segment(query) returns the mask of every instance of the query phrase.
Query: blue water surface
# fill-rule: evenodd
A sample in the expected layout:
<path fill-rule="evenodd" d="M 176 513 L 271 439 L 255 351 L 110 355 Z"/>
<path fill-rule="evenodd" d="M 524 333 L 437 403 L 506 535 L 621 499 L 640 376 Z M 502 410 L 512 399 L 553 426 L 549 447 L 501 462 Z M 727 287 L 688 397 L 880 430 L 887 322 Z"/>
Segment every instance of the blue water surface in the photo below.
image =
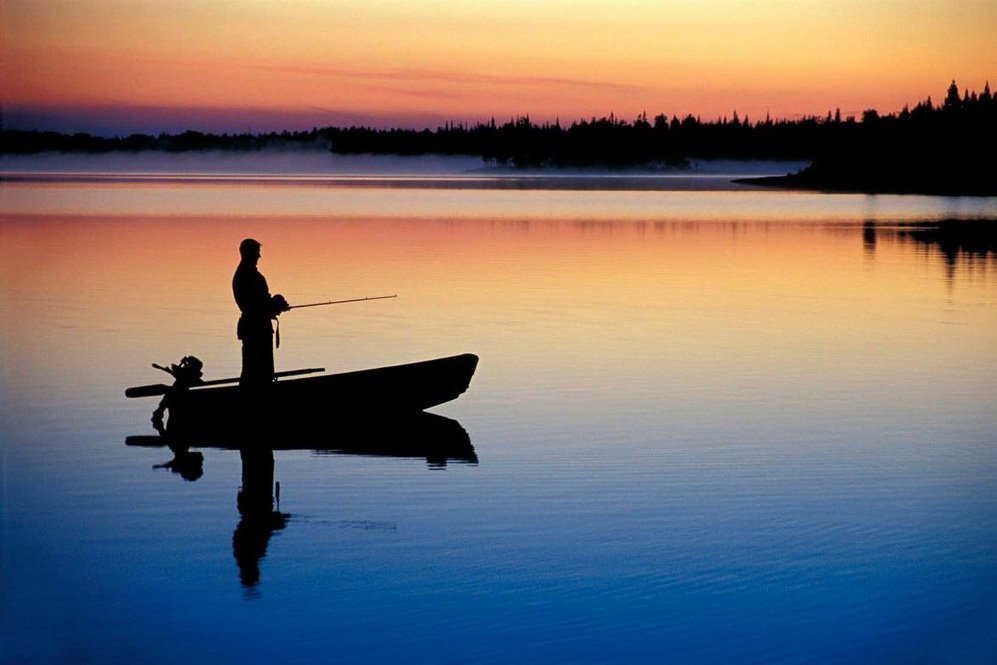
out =
<path fill-rule="evenodd" d="M 640 222 L 628 218 L 634 199 L 606 192 L 605 207 L 582 217 L 535 215 L 536 193 L 489 190 L 448 209 L 445 196 L 408 188 L 419 215 L 356 215 L 364 200 L 351 199 L 350 213 L 264 218 L 238 207 L 219 217 L 224 202 L 266 198 L 268 184 L 169 184 L 171 196 L 215 197 L 204 213 L 155 208 L 163 190 L 119 183 L 87 185 L 85 211 L 73 215 L 66 184 L 3 185 L 12 210 L 0 222 L 1 373 L 0 663 L 328 662 L 347 663 L 997 663 L 997 263 L 992 253 L 965 251 L 952 256 L 897 229 L 907 219 L 936 219 L 953 201 L 925 200 L 922 211 L 862 219 L 801 194 L 801 219 L 786 218 L 794 200 L 778 201 L 779 224 L 764 224 L 766 199 L 724 200 L 723 209 L 747 211 L 743 220 L 688 220 L 718 192 L 698 191 L 696 205 Z M 263 270 L 292 299 L 400 291 L 396 301 L 283 320 L 280 367 L 354 368 L 473 351 L 482 359 L 468 393 L 434 412 L 459 422 L 474 448 L 476 461 L 277 450 L 274 461 L 287 521 L 265 534 L 258 580 L 246 583 L 235 555 L 242 462 L 238 450 L 204 448 L 203 475 L 192 482 L 156 466 L 172 457 L 165 448 L 125 446 L 127 436 L 150 434 L 151 400 L 124 400 L 124 387 L 162 380 L 148 365 L 195 351 L 208 361 L 209 378 L 238 372 L 238 344 L 227 290 L 239 237 L 265 235 Z M 24 203 L 30 195 L 65 207 L 32 216 Z M 378 197 L 377 191 L 351 186 L 334 197 Z M 117 210 L 113 191 L 134 186 Z M 323 292 L 311 282 L 335 281 L 337 292 Z M 391 189 L 378 206 L 393 206 L 399 192 Z M 472 203 L 483 208 L 471 219 L 461 212 Z M 489 220 L 489 208 L 514 211 Z"/>

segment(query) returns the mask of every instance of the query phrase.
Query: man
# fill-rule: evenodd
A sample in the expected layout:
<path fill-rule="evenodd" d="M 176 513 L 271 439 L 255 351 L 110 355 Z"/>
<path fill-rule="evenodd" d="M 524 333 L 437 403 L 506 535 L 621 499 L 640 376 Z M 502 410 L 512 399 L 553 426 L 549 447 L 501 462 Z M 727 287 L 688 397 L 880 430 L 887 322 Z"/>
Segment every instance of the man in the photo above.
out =
<path fill-rule="evenodd" d="M 271 320 L 290 308 L 287 302 L 280 294 L 271 297 L 265 277 L 258 271 L 257 265 L 261 255 L 261 245 L 256 239 L 247 238 L 239 246 L 241 261 L 234 274 L 232 285 L 234 297 L 242 313 L 238 323 L 237 336 L 242 342 L 242 371 L 240 383 L 243 387 L 256 388 L 268 386 L 274 379 L 273 333 Z"/>

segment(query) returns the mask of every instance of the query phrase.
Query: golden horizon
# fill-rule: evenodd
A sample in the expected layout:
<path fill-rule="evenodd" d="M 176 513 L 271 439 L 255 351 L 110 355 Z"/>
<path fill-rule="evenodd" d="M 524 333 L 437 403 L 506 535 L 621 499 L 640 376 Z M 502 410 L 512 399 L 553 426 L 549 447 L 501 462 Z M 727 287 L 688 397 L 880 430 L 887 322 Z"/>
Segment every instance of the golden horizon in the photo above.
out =
<path fill-rule="evenodd" d="M 929 3 L 913 8 L 903 3 L 793 2 L 593 2 L 488 3 L 475 0 L 442 0 L 425 4 L 385 1 L 358 6 L 302 0 L 277 4 L 231 0 L 116 3 L 9 0 L 4 7 L 3 105 L 22 115 L 77 112 L 114 119 L 115 114 L 184 115 L 194 124 L 211 117 L 216 126 L 229 116 L 233 130 L 245 125 L 279 127 L 280 117 L 292 119 L 289 128 L 369 119 L 372 125 L 428 126 L 445 121 L 501 120 L 522 116 L 567 122 L 611 113 L 628 120 L 640 114 L 693 115 L 708 120 L 723 116 L 795 118 L 836 110 L 856 116 L 869 107 L 889 113 L 930 96 L 939 100 L 952 78 L 963 88 L 981 90 L 997 60 L 997 7 L 981 2 Z"/>

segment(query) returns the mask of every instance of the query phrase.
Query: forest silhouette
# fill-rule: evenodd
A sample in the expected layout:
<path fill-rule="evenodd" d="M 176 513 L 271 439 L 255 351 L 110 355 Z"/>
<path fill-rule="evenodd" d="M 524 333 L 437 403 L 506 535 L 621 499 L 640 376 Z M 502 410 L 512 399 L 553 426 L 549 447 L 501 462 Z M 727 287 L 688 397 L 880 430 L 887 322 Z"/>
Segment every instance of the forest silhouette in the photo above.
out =
<path fill-rule="evenodd" d="M 911 108 L 883 115 L 870 108 L 859 117 L 842 117 L 840 111 L 792 120 L 753 119 L 736 114 L 707 122 L 696 116 L 640 115 L 631 122 L 612 115 L 562 125 L 559 121 L 535 123 L 526 115 L 498 125 L 494 119 L 478 124 L 448 123 L 435 129 L 380 129 L 363 126 L 315 128 L 309 131 L 229 134 L 183 133 L 104 138 L 88 134 L 3 130 L 0 153 L 29 154 L 51 151 L 99 153 L 115 151 L 147 151 L 184 152 L 198 150 L 252 151 L 270 148 L 309 147 L 327 149 L 336 154 L 480 156 L 486 164 L 521 169 L 557 168 L 660 169 L 688 168 L 693 159 L 780 159 L 813 161 L 804 171 L 783 177 L 742 180 L 751 184 L 847 191 L 917 192 L 947 194 L 997 194 L 997 179 L 992 177 L 993 156 L 997 147 L 997 98 L 986 84 L 982 92 L 961 91 L 953 80 L 941 105 L 933 103 L 930 97 Z"/>

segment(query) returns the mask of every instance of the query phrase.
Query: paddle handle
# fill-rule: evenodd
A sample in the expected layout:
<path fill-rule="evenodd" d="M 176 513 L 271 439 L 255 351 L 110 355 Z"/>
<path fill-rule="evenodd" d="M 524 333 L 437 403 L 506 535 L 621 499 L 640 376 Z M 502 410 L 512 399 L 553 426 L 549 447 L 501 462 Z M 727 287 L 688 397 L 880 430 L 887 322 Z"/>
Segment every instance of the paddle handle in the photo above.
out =
<path fill-rule="evenodd" d="M 126 397 L 131 398 L 157 396 L 165 394 L 170 387 L 164 384 L 153 384 L 142 386 L 131 387 L 125 390 Z M 325 368 L 310 368 L 306 369 L 291 370 L 274 373 L 274 377 L 279 378 L 321 372 L 325 371 Z M 209 386 L 240 382 L 240 377 L 229 378 L 206 381 L 197 384 L 192 387 Z"/>
<path fill-rule="evenodd" d="M 154 384 L 148 385 L 127 388 L 124 395 L 129 398 L 135 398 L 157 396 L 165 394 L 169 387 L 164 384 Z"/>

